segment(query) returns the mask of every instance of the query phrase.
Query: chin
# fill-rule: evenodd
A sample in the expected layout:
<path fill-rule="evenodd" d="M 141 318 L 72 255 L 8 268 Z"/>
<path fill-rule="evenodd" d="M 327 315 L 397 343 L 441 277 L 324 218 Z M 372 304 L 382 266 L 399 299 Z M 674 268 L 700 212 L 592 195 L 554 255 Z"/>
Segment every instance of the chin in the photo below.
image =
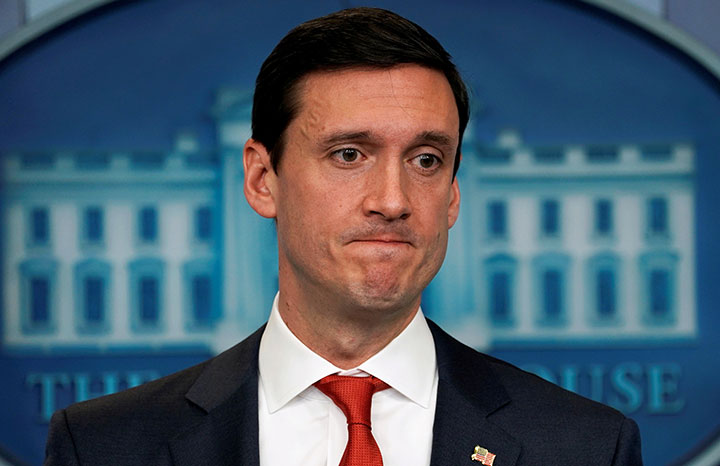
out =
<path fill-rule="evenodd" d="M 386 311 L 394 309 L 403 309 L 409 306 L 413 305 L 414 301 L 418 300 L 420 295 L 420 290 L 411 290 L 396 283 L 380 282 L 366 282 L 350 289 L 347 297 L 354 302 L 359 307 L 369 310 Z"/>
<path fill-rule="evenodd" d="M 429 269 L 418 268 L 410 264 L 399 266 L 395 264 L 388 266 L 384 264 L 374 264 L 374 267 L 367 267 L 355 274 L 346 277 L 344 281 L 345 289 L 341 291 L 343 299 L 347 300 L 348 305 L 363 308 L 369 311 L 390 311 L 394 309 L 402 311 L 419 306 L 422 291 L 427 285 L 432 277 Z"/>

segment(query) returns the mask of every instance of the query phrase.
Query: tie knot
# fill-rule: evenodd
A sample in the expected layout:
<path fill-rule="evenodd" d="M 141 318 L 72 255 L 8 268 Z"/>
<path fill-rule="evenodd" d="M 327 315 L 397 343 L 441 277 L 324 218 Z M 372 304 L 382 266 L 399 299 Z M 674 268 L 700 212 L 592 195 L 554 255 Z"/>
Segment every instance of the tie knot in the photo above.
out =
<path fill-rule="evenodd" d="M 335 374 L 323 378 L 314 384 L 315 386 L 326 395 L 342 410 L 346 417 L 348 424 L 362 424 L 369 427 L 371 423 L 370 418 L 372 399 L 373 393 L 389 388 L 387 384 L 374 376 L 362 377 L 342 376 Z"/>

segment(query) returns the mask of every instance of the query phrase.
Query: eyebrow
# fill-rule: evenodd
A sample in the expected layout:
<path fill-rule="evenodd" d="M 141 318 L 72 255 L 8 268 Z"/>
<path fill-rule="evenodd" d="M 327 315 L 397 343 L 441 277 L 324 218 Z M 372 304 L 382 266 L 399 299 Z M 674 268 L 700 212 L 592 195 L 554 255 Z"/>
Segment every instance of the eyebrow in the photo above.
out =
<path fill-rule="evenodd" d="M 329 134 L 328 136 L 323 138 L 319 141 L 320 145 L 324 145 L 328 146 L 343 142 L 363 140 L 371 140 L 372 138 L 371 132 L 367 131 L 345 132 L 342 131 Z"/>
<path fill-rule="evenodd" d="M 414 138 L 413 143 L 414 144 L 433 143 L 437 145 L 442 146 L 445 148 L 450 149 L 453 147 L 455 140 L 449 135 L 443 132 L 433 131 L 425 131 Z"/>
<path fill-rule="evenodd" d="M 449 135 L 443 132 L 437 131 L 423 131 L 411 140 L 411 146 L 421 145 L 431 143 L 442 147 L 449 150 L 454 146 L 455 140 Z M 374 138 L 371 131 L 353 131 L 347 132 L 339 131 L 328 135 L 319 141 L 320 145 L 328 146 L 349 141 L 370 141 Z"/>

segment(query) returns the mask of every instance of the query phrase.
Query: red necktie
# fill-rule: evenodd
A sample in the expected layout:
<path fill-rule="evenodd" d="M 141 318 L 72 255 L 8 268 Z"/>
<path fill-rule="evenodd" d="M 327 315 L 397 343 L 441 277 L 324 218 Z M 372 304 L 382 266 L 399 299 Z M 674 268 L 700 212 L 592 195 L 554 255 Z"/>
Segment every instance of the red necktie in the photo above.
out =
<path fill-rule="evenodd" d="M 334 375 L 330 375 L 315 383 L 316 387 L 329 397 L 342 410 L 346 417 L 348 425 L 348 442 L 339 466 L 383 466 L 381 453 L 371 431 L 371 407 L 373 393 L 389 388 L 386 383 L 374 377 L 357 377 Z"/>

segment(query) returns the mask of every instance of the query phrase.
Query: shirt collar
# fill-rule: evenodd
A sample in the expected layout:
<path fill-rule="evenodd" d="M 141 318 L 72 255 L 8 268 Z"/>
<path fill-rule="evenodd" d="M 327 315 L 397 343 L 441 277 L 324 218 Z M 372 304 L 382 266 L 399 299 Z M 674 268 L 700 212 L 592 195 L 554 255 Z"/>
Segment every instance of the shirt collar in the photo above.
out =
<path fill-rule="evenodd" d="M 271 414 L 278 410 L 321 378 L 339 372 L 347 373 L 315 353 L 303 344 L 288 328 L 280 316 L 278 308 L 279 292 L 275 298 L 269 319 L 261 339 L 258 360 L 261 383 Z M 378 377 L 400 393 L 426 409 L 430 405 L 434 380 L 437 375 L 436 357 L 433 338 L 420 308 L 408 326 L 382 350 L 356 368 L 361 371 Z"/>

